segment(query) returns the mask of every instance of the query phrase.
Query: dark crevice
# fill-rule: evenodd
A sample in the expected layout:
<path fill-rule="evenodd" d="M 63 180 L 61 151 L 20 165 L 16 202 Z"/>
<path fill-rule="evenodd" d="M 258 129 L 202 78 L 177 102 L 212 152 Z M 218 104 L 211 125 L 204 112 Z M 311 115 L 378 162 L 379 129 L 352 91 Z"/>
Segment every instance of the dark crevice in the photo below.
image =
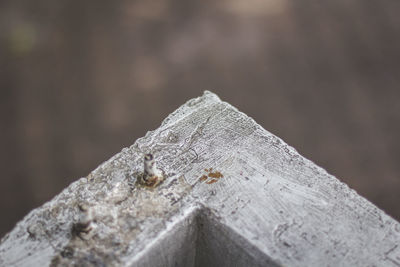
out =
<path fill-rule="evenodd" d="M 204 266 L 211 267 L 238 266 L 236 267 L 259 266 L 280 266 L 271 260 L 272 259 L 253 245 L 249 243 L 246 239 L 222 223 L 220 221 L 209 209 L 203 208 L 198 212 L 196 220 L 197 226 L 197 235 L 195 259 L 195 267 L 202 267 Z"/>
<path fill-rule="evenodd" d="M 238 266 L 236 267 L 261 266 L 280 266 L 272 261 L 270 257 L 251 244 L 243 237 L 225 225 L 221 223 L 217 217 L 207 208 L 201 208 L 195 210 L 171 228 L 167 234 L 162 239 L 157 241 L 151 248 L 146 248 L 147 252 L 131 265 L 133 266 L 149 266 L 200 267 L 204 266 L 211 267 Z"/>

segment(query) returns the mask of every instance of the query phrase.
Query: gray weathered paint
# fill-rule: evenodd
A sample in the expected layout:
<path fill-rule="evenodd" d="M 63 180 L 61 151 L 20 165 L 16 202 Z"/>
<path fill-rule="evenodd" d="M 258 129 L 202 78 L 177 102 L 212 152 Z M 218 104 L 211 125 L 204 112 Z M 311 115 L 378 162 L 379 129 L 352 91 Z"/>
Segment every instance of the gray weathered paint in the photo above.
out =
<path fill-rule="evenodd" d="M 210 92 L 206 92 L 203 96 L 189 101 L 167 117 L 157 130 L 149 132 L 131 146 L 101 165 L 88 176 L 73 183 L 51 201 L 29 213 L 0 243 L 0 266 L 88 265 L 109 266 L 306 266 L 400 266 L 400 224 L 322 169 L 300 155 L 291 147 L 261 127 L 253 120 Z M 135 182 L 143 171 L 143 156 L 147 153 L 153 153 L 159 167 L 165 174 L 165 181 L 153 189 Z M 71 233 L 71 228 L 83 217 L 78 204 L 83 204 L 89 208 L 92 220 L 90 232 L 80 237 Z"/>

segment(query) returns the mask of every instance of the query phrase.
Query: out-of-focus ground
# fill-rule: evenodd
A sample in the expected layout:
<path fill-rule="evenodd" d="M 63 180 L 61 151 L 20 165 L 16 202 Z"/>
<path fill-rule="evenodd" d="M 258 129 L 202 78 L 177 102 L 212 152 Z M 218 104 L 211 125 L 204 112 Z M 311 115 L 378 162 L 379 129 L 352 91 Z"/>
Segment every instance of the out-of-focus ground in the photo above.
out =
<path fill-rule="evenodd" d="M 1 120 L 0 185 L 0 237 L 31 209 L 44 203 L 77 178 L 85 176 L 99 164 L 159 125 L 166 116 L 187 100 L 209 89 L 252 117 L 266 129 L 279 136 L 303 154 L 335 175 L 395 218 L 400 218 L 400 0 L 341 0 L 329 1 L 307 0 L 251 0 L 191 1 L 181 0 L 133 1 L 5 0 L 0 2 L 0 116 Z"/>

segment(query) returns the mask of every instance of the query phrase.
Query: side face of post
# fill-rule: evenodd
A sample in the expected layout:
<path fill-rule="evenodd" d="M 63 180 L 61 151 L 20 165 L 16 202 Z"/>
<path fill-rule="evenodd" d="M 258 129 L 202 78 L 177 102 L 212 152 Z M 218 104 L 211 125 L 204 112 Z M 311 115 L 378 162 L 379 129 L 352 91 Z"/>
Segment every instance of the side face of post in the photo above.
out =
<path fill-rule="evenodd" d="M 0 243 L 0 266 L 83 265 L 154 266 L 301 266 L 400 266 L 400 224 L 315 164 L 299 155 L 295 150 L 260 126 L 253 120 L 210 92 L 206 92 L 203 96 L 191 100 L 167 117 L 159 128 L 151 132 L 101 165 L 88 176 L 75 182 L 49 202 L 28 214 Z"/>

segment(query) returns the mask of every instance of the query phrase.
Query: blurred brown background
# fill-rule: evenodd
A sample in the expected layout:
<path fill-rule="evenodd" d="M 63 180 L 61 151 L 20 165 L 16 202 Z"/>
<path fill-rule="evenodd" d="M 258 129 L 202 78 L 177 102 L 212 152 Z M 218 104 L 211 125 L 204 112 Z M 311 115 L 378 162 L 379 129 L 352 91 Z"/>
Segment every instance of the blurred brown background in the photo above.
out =
<path fill-rule="evenodd" d="M 211 90 L 252 117 L 265 128 L 282 138 L 304 155 L 325 168 L 394 217 L 400 220 L 400 89 L 400 0 L 328 0 L 223 0 L 219 1 L 203 0 L 192 1 L 182 0 L 135 1 L 3 0 L 0 4 L 0 82 L 1 120 L 0 237 L 29 211 L 50 199 L 69 183 L 87 174 L 99 164 L 159 125 L 165 117 L 188 99 L 202 94 L 203 89 Z"/>

